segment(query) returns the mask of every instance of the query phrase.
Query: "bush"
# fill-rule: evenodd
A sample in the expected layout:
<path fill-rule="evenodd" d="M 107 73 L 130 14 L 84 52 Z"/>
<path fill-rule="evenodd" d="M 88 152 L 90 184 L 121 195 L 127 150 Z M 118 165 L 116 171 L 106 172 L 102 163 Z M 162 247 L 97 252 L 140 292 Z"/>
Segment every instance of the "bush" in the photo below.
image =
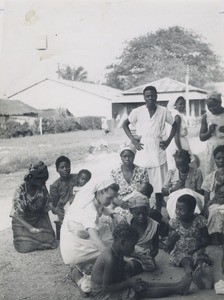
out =
<path fill-rule="evenodd" d="M 21 124 L 18 122 L 12 120 L 8 120 L 5 125 L 5 129 L 1 128 L 0 129 L 0 137 L 3 138 L 21 137 L 28 136 L 32 136 L 33 134 L 33 130 L 31 126 L 26 122 L 22 124 Z"/>
<path fill-rule="evenodd" d="M 42 129 L 43 133 L 59 133 L 76 131 L 82 129 L 80 125 L 76 120 L 74 117 L 68 117 L 64 118 L 57 116 L 58 117 L 50 118 L 43 118 L 42 123 Z"/>
<path fill-rule="evenodd" d="M 89 116 L 85 116 L 87 117 L 80 117 L 79 116 L 78 121 L 80 125 L 83 130 L 92 129 L 102 129 L 102 126 L 101 117 Z"/>
<path fill-rule="evenodd" d="M 97 129 L 101 129 L 101 117 L 95 117 L 91 116 L 76 118 L 74 116 L 66 115 L 66 116 L 58 114 L 53 117 L 44 117 L 42 120 L 42 130 L 43 134 L 54 133 L 60 133 L 71 132 L 79 130 Z M 35 135 L 40 133 L 39 126 L 39 119 L 36 119 L 33 125 L 30 125 L 26 122 L 21 125 L 21 124 L 17 122 L 9 119 L 6 123 L 5 129 L 0 128 L 0 138 L 23 137 L 29 135 Z"/>

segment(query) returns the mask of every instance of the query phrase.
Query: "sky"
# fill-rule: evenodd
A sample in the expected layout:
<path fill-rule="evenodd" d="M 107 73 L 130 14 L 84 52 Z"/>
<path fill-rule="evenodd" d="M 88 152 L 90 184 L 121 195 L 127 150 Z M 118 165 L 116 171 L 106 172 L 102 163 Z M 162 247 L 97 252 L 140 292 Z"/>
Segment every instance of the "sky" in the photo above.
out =
<path fill-rule="evenodd" d="M 127 42 L 134 38 L 149 32 L 154 32 L 160 28 L 166 28 L 177 25 L 193 31 L 204 36 L 206 42 L 210 43 L 213 50 L 224 59 L 224 1 L 218 0 L 100 0 L 0 0 L 0 40 L 1 44 L 0 51 L 0 97 L 8 96 L 30 84 L 48 77 L 57 78 L 57 67 L 66 64 L 76 67 L 81 65 L 88 71 L 88 79 L 97 82 L 105 82 L 105 67 L 110 64 L 116 62 L 116 58 L 120 56 Z M 48 40 L 47 50 L 37 50 L 37 48 L 45 48 L 45 36 Z"/>

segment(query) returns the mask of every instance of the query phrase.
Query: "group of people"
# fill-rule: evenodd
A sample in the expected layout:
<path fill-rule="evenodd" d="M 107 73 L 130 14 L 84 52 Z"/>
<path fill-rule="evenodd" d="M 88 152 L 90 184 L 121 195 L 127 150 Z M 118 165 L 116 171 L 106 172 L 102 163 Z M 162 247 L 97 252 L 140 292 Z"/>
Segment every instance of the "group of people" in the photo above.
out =
<path fill-rule="evenodd" d="M 165 297 L 174 294 L 187 295 L 192 281 L 201 289 L 209 289 L 213 288 L 212 263 L 205 249 L 213 241 L 224 247 L 224 111 L 220 94 L 213 92 L 206 97 L 208 111 L 203 117 L 199 136 L 201 141 L 207 141 L 205 156 L 205 174 L 203 179 L 202 171 L 198 167 L 198 163 L 192 162 L 192 154 L 187 137 L 187 125 L 184 120 L 185 100 L 182 96 L 178 98 L 174 106 L 176 114 L 157 104 L 157 91 L 155 87 L 149 86 L 144 89 L 143 93 L 146 104 L 133 110 L 123 124 L 124 131 L 129 139 L 120 149 L 121 166 L 112 170 L 110 176 L 105 175 L 103 179 L 93 178 L 90 171 L 83 169 L 77 174 L 72 174 L 70 160 L 64 156 L 59 157 L 55 164 L 60 177 L 50 187 L 49 194 L 45 185 L 48 178 L 47 166 L 42 162 L 32 165 L 23 182 L 15 192 L 11 214 L 14 246 L 17 251 L 23 253 L 38 250 L 55 249 L 60 238 L 60 249 L 63 261 L 71 267 L 71 276 L 83 297 L 90 294 L 96 299 L 120 299 Z M 142 280 L 139 274 L 143 272 L 152 272 L 157 268 L 156 257 L 160 248 L 170 253 L 170 264 L 176 267 L 182 267 L 185 274 L 180 282 L 172 283 L 150 283 Z M 173 139 L 175 147 L 173 149 L 174 167 L 168 171 L 166 151 Z M 57 240 L 49 216 L 49 210 L 57 217 Z M 171 125 L 170 134 L 166 136 L 166 123 Z M 135 135 L 129 128 L 130 123 L 137 128 Z M 163 216 L 164 209 L 168 214 L 169 223 Z M 151 200 L 151 194 L 155 195 L 155 206 Z M 221 263 L 224 271 L 224 254 Z M 162 209 L 165 203 L 166 208 Z"/>

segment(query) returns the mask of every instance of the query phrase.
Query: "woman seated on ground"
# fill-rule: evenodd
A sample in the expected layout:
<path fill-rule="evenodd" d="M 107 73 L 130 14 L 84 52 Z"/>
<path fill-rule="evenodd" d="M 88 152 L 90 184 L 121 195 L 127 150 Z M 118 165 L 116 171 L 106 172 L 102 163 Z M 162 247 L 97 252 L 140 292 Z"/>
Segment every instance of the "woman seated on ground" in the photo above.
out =
<path fill-rule="evenodd" d="M 135 145 L 130 144 L 122 146 L 120 151 L 120 155 L 122 163 L 120 167 L 115 170 L 111 170 L 111 174 L 114 180 L 120 187 L 117 198 L 112 202 L 118 207 L 114 210 L 125 218 L 126 218 L 129 213 L 128 208 L 128 201 L 123 201 L 124 197 L 136 190 L 139 185 L 144 183 L 148 183 L 149 181 L 147 170 L 145 168 L 135 165 L 134 162 L 136 151 Z"/>
<path fill-rule="evenodd" d="M 18 188 L 15 193 L 13 199 L 13 207 L 10 215 L 12 218 L 12 228 L 13 232 L 14 246 L 17 251 L 22 253 L 31 252 L 37 250 L 55 249 L 57 245 L 55 239 L 55 235 L 48 214 L 48 210 L 47 203 L 49 199 L 49 195 L 45 184 L 48 178 L 48 173 L 47 166 L 41 161 L 36 164 L 30 166 L 28 174 L 25 176 L 24 181 Z"/>
<path fill-rule="evenodd" d="M 141 272 L 146 271 L 154 271 L 156 268 L 155 257 L 157 256 L 159 249 L 159 223 L 153 219 L 149 217 L 149 201 L 147 197 L 140 193 L 139 192 L 138 196 L 131 198 L 129 202 L 129 207 L 131 216 L 128 220 L 129 224 L 136 229 L 139 235 L 139 238 L 134 251 L 130 256 L 136 259 L 140 262 L 140 266 Z"/>
<path fill-rule="evenodd" d="M 218 170 L 213 172 L 206 176 L 202 185 L 205 192 L 204 194 L 205 206 L 205 216 L 208 217 L 208 231 L 211 236 L 211 240 L 216 237 L 216 242 L 223 246 L 222 268 L 224 273 L 224 221 L 223 223 L 224 217 L 224 145 L 219 145 L 221 146 L 216 147 L 213 153 L 215 162 Z"/>
<path fill-rule="evenodd" d="M 201 187 L 203 180 L 202 173 L 200 169 L 196 168 L 192 168 L 190 165 L 191 160 L 191 156 L 187 150 L 180 150 L 175 152 L 174 156 L 176 168 L 168 171 L 162 190 L 164 196 L 168 196 L 167 205 L 167 210 L 170 218 L 174 218 L 175 216 L 176 205 L 176 201 L 178 197 L 184 194 L 189 194 L 195 197 L 197 202 L 196 212 L 199 213 L 203 210 L 204 202 L 203 196 L 203 191 Z"/>
<path fill-rule="evenodd" d="M 72 265 L 72 277 L 75 282 L 80 274 L 76 274 L 77 270 L 85 268 L 93 262 L 106 247 L 98 232 L 98 224 L 99 218 L 103 213 L 114 218 L 113 211 L 108 207 L 117 194 L 119 187 L 111 177 L 110 179 L 103 180 L 96 184 L 94 184 L 91 180 L 77 195 L 76 201 L 73 202 L 65 215 L 61 230 L 61 237 L 60 244 L 61 252 L 64 263 Z"/>

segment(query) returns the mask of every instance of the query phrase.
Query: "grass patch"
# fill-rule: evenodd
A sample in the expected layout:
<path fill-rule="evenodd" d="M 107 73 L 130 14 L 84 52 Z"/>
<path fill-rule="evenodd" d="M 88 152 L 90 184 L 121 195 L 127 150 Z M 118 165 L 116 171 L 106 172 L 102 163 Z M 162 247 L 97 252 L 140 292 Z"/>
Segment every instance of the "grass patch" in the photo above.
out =
<path fill-rule="evenodd" d="M 45 134 L 41 136 L 29 136 L 20 138 L 0 139 L 0 174 L 11 173 L 27 168 L 30 164 L 40 160 L 44 161 L 48 166 L 53 164 L 56 160 L 58 156 L 63 155 L 67 156 L 74 162 L 84 159 L 89 155 L 89 149 L 90 145 L 95 143 L 98 144 L 102 141 L 107 143 L 108 147 L 108 152 L 117 152 L 121 145 L 127 138 L 123 130 L 124 129 L 116 129 L 114 133 L 104 134 L 104 131 L 100 130 L 92 130 L 71 132 L 67 133 L 49 134 Z M 189 128 L 189 138 L 197 138 L 199 129 L 198 127 L 196 128 Z"/>
<path fill-rule="evenodd" d="M 72 132 L 68 133 L 50 134 L 39 136 L 30 136 L 21 138 L 5 139 L 0 139 L 0 173 L 12 173 L 27 168 L 29 164 L 40 160 L 44 161 L 48 166 L 54 163 L 58 156 L 63 155 L 68 156 L 73 162 L 85 159 L 89 154 L 89 149 L 90 145 L 102 141 L 108 143 L 108 152 L 113 152 L 118 150 L 125 137 L 123 130 L 119 129 L 112 133 L 105 135 L 102 130 L 93 130 Z"/>

